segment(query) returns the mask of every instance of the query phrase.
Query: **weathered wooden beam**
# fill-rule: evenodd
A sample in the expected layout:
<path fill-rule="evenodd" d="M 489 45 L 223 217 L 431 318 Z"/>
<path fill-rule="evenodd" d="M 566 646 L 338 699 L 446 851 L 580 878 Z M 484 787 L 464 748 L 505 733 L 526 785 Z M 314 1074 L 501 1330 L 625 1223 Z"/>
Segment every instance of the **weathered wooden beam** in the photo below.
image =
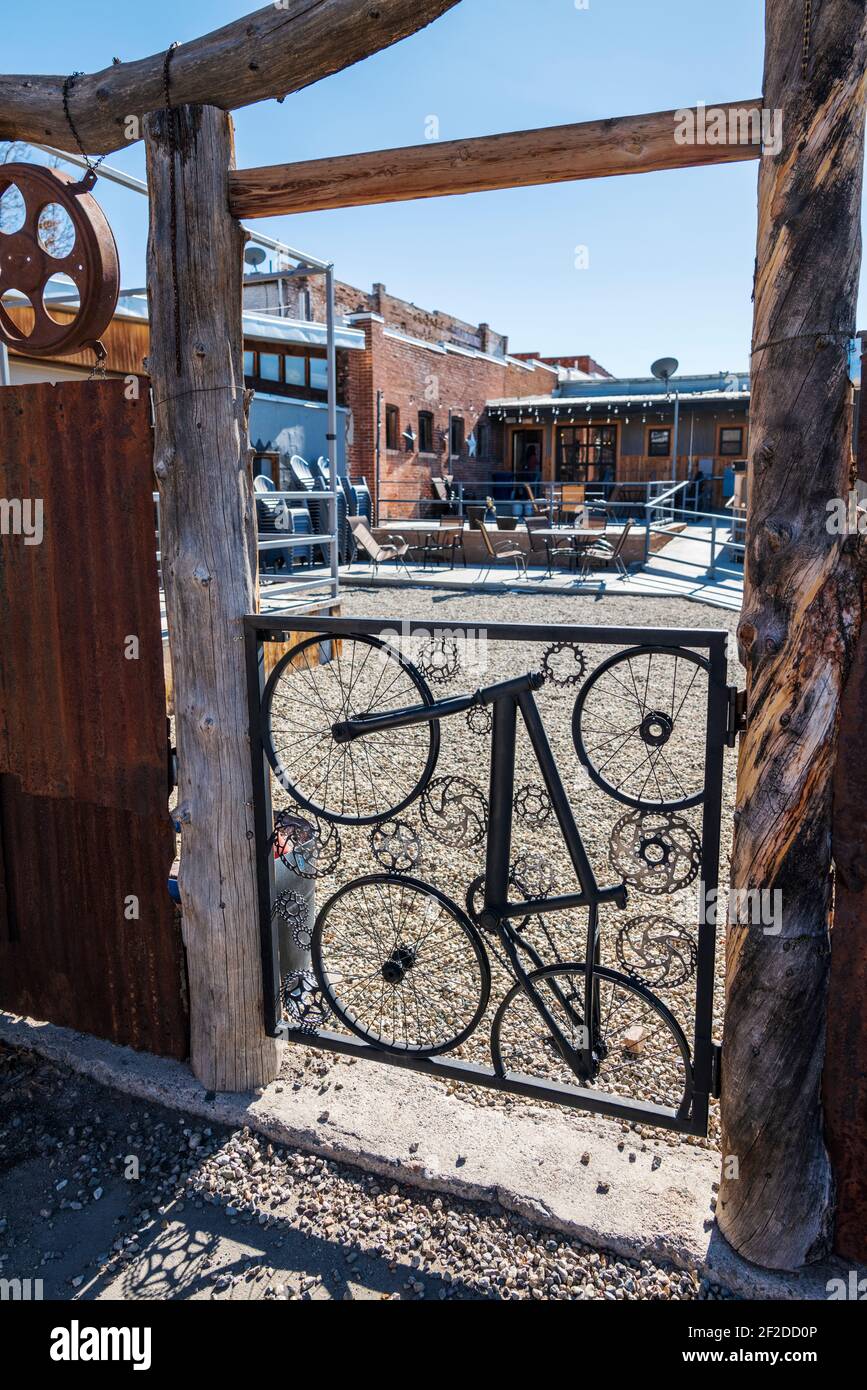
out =
<path fill-rule="evenodd" d="M 190 994 L 192 1066 L 199 1079 L 212 1091 L 245 1090 L 269 1082 L 277 1072 L 276 1043 L 264 1034 L 262 978 L 256 885 L 253 809 L 242 618 L 255 610 L 257 594 L 257 545 L 247 427 L 248 399 L 244 384 L 242 334 L 243 230 L 228 211 L 227 180 L 233 157 L 231 117 L 212 107 L 187 107 L 148 116 L 145 131 L 151 210 L 148 263 L 151 327 L 149 364 L 155 410 L 155 472 L 161 497 L 162 563 L 173 673 L 179 776 L 178 818 L 181 825 L 180 886 Z"/>
<path fill-rule="evenodd" d="M 171 64 L 173 104 L 207 103 L 228 110 L 291 93 L 336 73 L 420 30 L 454 6 L 459 0 L 316 0 L 281 0 L 176 49 Z M 71 114 L 86 150 L 93 154 L 110 153 L 140 138 L 140 117 L 164 105 L 164 53 L 76 78 L 71 99 Z M 64 76 L 0 75 L 0 140 L 28 140 L 76 152 L 78 147 L 63 111 Z"/>
<path fill-rule="evenodd" d="M 740 753 L 732 888 L 779 893 L 780 921 L 733 921 L 727 935 L 727 996 L 723 1058 L 723 1177 L 717 1210 L 720 1229 L 737 1251 L 757 1264 L 792 1270 L 826 1253 L 830 1247 L 833 1185 L 823 1134 L 820 1089 L 825 1044 L 831 898 L 831 824 L 832 782 L 841 696 L 861 618 L 861 576 L 857 556 L 827 527 L 829 499 L 846 496 L 851 428 L 848 340 L 853 335 L 861 255 L 860 214 L 864 154 L 865 4 L 839 0 L 813 5 L 806 52 L 804 0 L 766 0 L 765 106 L 782 114 L 782 149 L 761 161 L 752 367 L 750 507 L 747 526 L 745 596 L 738 636 L 749 692 L 749 718 Z"/>
<path fill-rule="evenodd" d="M 444 196 L 753 159 L 761 154 L 761 102 L 753 100 L 714 107 L 712 113 L 693 108 L 694 134 L 704 137 L 690 139 L 689 108 L 567 125 L 236 171 L 230 177 L 230 203 L 235 216 L 250 218 Z"/>

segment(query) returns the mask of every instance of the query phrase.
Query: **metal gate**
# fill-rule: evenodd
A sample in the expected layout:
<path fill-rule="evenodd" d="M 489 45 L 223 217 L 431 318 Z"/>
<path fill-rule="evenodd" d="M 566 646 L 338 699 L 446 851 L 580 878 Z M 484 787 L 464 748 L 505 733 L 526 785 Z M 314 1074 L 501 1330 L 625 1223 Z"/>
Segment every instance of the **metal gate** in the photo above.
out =
<path fill-rule="evenodd" d="M 295 1041 L 521 1095 L 694 1134 L 706 1133 L 709 1097 L 718 1093 L 719 1051 L 712 1038 L 723 753 L 735 741 L 739 702 L 726 677 L 726 632 L 452 623 L 448 625 L 275 617 L 247 619 L 247 655 L 267 1027 Z"/>
<path fill-rule="evenodd" d="M 4 387 L 0 392 L 0 495 L 4 500 L 0 601 L 0 1007 L 154 1052 L 184 1058 L 188 1052 L 183 956 L 179 924 L 167 890 L 175 849 L 169 816 L 166 704 L 152 493 L 152 448 L 147 391 L 135 400 L 123 380 Z M 42 522 L 24 535 L 16 517 Z"/>

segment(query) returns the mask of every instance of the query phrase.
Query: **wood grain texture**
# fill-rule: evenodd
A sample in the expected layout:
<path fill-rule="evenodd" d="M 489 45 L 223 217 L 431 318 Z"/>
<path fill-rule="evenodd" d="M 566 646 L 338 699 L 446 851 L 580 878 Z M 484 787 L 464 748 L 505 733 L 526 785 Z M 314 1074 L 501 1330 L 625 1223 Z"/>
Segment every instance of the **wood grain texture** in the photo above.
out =
<path fill-rule="evenodd" d="M 228 211 L 227 180 L 233 154 L 230 116 L 213 107 L 184 107 L 174 113 L 154 113 L 145 124 L 151 208 L 148 271 L 151 317 L 150 369 L 155 405 L 155 472 L 162 502 L 162 560 L 174 685 L 182 852 L 179 878 L 190 989 L 192 1066 L 202 1083 L 216 1091 L 243 1091 L 269 1082 L 277 1072 L 276 1043 L 264 1034 L 247 702 L 242 619 L 257 608 L 257 543 L 247 433 L 248 400 L 243 377 L 242 334 L 243 230 Z M 177 244 L 182 361 L 180 374 L 176 368 L 174 283 L 172 274 L 169 120 L 176 118 Z"/>
<path fill-rule="evenodd" d="M 727 941 L 727 998 L 724 1041 L 722 1114 L 725 1155 L 738 1161 L 738 1177 L 724 1174 L 718 1207 L 720 1229 L 737 1251 L 756 1264 L 791 1270 L 824 1255 L 830 1246 L 833 1182 L 823 1137 L 820 1091 L 825 1037 L 831 898 L 831 794 L 841 695 L 861 621 L 861 579 L 856 555 L 826 528 L 828 500 L 847 494 L 851 435 L 851 395 L 847 367 L 847 340 L 855 331 L 856 296 L 861 257 L 860 206 L 864 161 L 865 11 L 863 0 L 829 0 L 814 9 L 807 77 L 802 76 L 803 0 L 767 0 L 764 101 L 783 112 L 783 150 L 761 161 L 751 400 L 751 480 L 743 611 L 738 636 L 749 692 L 749 725 L 741 744 L 732 871 L 733 888 L 779 891 L 782 904 L 782 930 L 768 935 L 759 924 L 730 926 Z"/>
<path fill-rule="evenodd" d="M 230 202 L 235 216 L 247 218 L 384 203 L 711 164 L 759 158 L 759 140 L 730 143 L 679 143 L 675 140 L 678 112 L 667 111 L 468 139 L 414 146 L 233 172 L 230 178 Z M 757 132 L 758 126 L 750 118 L 760 104 L 755 100 L 721 105 L 730 131 Z M 745 113 L 742 124 L 730 113 Z"/>
<path fill-rule="evenodd" d="M 207 103 L 229 110 L 294 92 L 346 68 L 420 30 L 454 6 L 458 0 L 322 0 L 281 0 L 178 48 L 171 63 L 173 105 Z M 84 147 L 94 155 L 123 148 L 140 137 L 129 133 L 129 119 L 164 107 L 163 54 L 117 65 L 77 79 L 70 108 Z M 62 95 L 65 76 L 0 75 L 0 140 L 29 140 L 75 152 L 78 148 L 64 115 Z"/>

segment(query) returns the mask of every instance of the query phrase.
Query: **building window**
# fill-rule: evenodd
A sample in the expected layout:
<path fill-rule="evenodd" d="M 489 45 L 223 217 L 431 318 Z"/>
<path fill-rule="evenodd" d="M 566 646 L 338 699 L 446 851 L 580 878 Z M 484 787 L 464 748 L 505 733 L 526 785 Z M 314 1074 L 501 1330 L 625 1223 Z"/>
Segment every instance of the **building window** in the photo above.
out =
<path fill-rule="evenodd" d="M 386 432 L 386 448 L 390 450 L 398 450 L 400 446 L 400 414 L 397 406 L 387 404 L 385 410 Z"/>
<path fill-rule="evenodd" d="M 482 460 L 486 460 L 493 457 L 493 443 L 492 445 L 493 434 L 492 427 L 489 421 L 483 419 L 478 428 L 478 457 Z"/>
<path fill-rule="evenodd" d="M 723 456 L 742 457 L 744 452 L 744 427 L 722 427 L 720 433 L 719 454 Z"/>
<path fill-rule="evenodd" d="M 434 415 L 429 412 L 419 412 L 418 450 L 421 453 L 434 453 Z"/>
<path fill-rule="evenodd" d="M 303 352 L 270 352 L 259 349 L 252 349 L 244 351 L 244 375 L 255 385 L 265 383 L 283 388 L 282 394 L 290 395 L 297 394 L 305 398 L 323 399 L 328 392 L 328 371 L 327 358 L 309 356 Z"/>
<path fill-rule="evenodd" d="M 669 457 L 671 453 L 671 436 L 672 432 L 670 428 L 651 428 L 648 432 L 648 456 L 653 457 Z"/>
<path fill-rule="evenodd" d="M 280 455 L 272 452 L 256 453 L 253 464 L 254 476 L 263 476 L 271 480 L 275 485 L 279 486 Z"/>
<path fill-rule="evenodd" d="M 307 385 L 307 361 L 304 357 L 286 356 L 284 360 L 285 368 L 285 384 L 303 387 Z"/>
<path fill-rule="evenodd" d="M 273 353 L 259 353 L 258 370 L 258 375 L 260 379 L 267 381 L 281 382 L 281 356 Z"/>
<path fill-rule="evenodd" d="M 557 477 L 559 481 L 581 483 L 614 481 L 616 469 L 617 447 L 617 426 L 585 425 L 562 427 L 557 431 Z"/>
<path fill-rule="evenodd" d="M 465 440 L 465 423 L 463 418 L 458 416 L 452 416 L 451 421 L 451 429 L 450 452 L 452 456 L 462 456 L 464 450 Z"/>
<path fill-rule="evenodd" d="M 309 358 L 309 384 L 311 389 L 323 391 L 327 391 L 328 385 L 328 371 L 327 358 Z"/>

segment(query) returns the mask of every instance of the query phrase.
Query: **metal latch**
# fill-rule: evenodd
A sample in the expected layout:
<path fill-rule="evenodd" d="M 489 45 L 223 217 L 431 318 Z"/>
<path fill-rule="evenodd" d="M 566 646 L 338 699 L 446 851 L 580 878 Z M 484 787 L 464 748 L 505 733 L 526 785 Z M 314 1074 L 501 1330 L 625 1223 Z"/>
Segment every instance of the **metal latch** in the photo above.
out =
<path fill-rule="evenodd" d="M 731 748 L 736 746 L 738 736 L 747 730 L 747 692 L 730 685 L 728 693 L 726 744 Z"/>
<path fill-rule="evenodd" d="M 721 1095 L 722 1075 L 722 1045 L 717 1043 L 711 1043 L 711 1075 L 710 1094 L 713 1099 L 719 1099 Z"/>

